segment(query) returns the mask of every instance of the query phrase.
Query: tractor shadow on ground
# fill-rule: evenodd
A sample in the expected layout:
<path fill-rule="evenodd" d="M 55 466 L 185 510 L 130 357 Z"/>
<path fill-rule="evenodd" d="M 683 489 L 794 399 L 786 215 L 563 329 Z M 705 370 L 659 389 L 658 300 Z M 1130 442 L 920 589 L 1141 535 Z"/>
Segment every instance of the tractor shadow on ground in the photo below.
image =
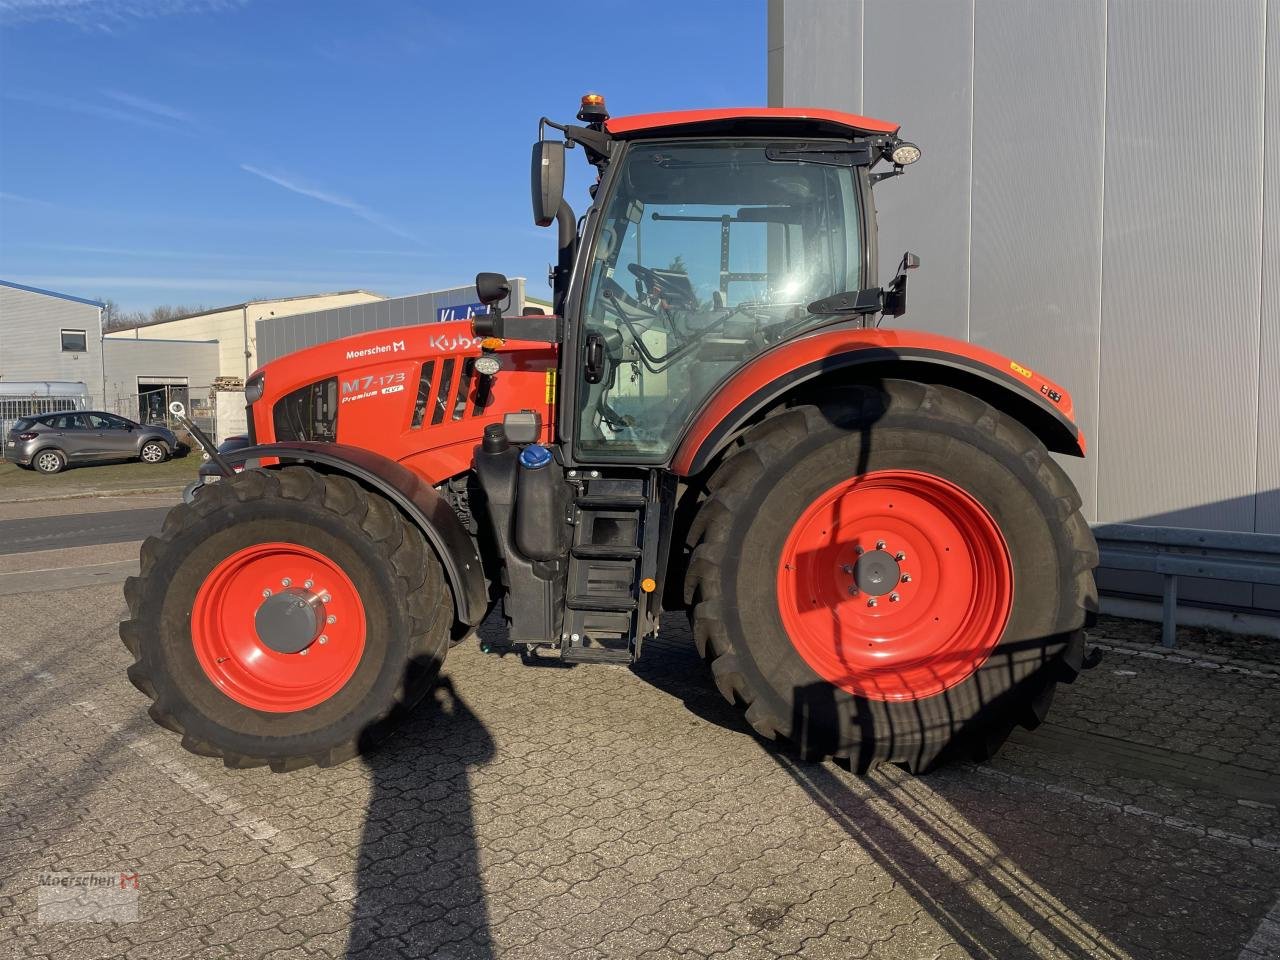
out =
<path fill-rule="evenodd" d="M 1007 868 L 975 852 L 983 847 L 1016 850 L 1016 844 L 979 833 L 979 843 L 966 835 L 977 831 L 956 810 L 951 816 L 966 825 L 958 830 L 925 809 L 937 795 L 924 778 L 914 778 L 897 767 L 881 768 L 869 775 L 855 776 L 833 761 L 805 761 L 787 741 L 771 742 L 758 736 L 746 722 L 739 708 L 724 701 L 691 642 L 679 640 L 682 630 L 670 629 L 632 670 L 641 679 L 684 704 L 689 711 L 712 724 L 753 737 L 765 753 L 819 807 L 964 950 L 971 955 L 1016 958 L 1042 956 L 1023 938 L 1029 925 L 1069 955 L 1080 949 L 1079 942 L 1061 934 L 1047 919 L 1056 913 L 1045 906 L 1043 897 L 1007 898 Z M 978 888 L 999 890 L 1021 918 L 1021 923 L 1003 924 L 974 892 Z M 831 696 L 830 686 L 822 684 L 796 698 L 812 716 L 835 707 L 814 702 L 814 696 Z M 1128 956 L 1100 945 L 1089 955 L 1104 957 Z M 952 775 L 964 776 L 966 767 L 953 763 L 948 767 Z"/>
<path fill-rule="evenodd" d="M 881 766 L 863 777 L 852 774 L 835 761 L 805 761 L 786 741 L 770 742 L 754 733 L 739 709 L 723 699 L 682 624 L 672 621 L 632 670 L 635 676 L 676 700 L 700 719 L 754 739 L 771 761 L 968 955 L 1022 959 L 1053 954 L 1116 959 L 1164 955 L 1152 945 L 1177 937 L 1165 928 L 1161 911 L 1186 902 L 1184 877 L 1151 874 L 1139 866 L 1177 840 L 1139 824 L 1084 834 L 1069 827 L 1084 811 L 1073 801 L 1035 792 L 1033 782 L 1009 797 L 999 774 L 992 776 L 969 760 L 952 759 L 930 774 L 913 776 L 896 766 Z M 1217 924 L 1213 939 L 1196 938 L 1201 956 L 1233 960 L 1273 905 L 1274 887 L 1250 892 L 1246 910 L 1228 918 L 1203 905 L 1203 922 Z M 1213 869 L 1232 870 L 1229 854 Z"/>
<path fill-rule="evenodd" d="M 494 955 L 487 904 L 480 873 L 470 771 L 494 756 L 494 740 L 446 676 L 440 680 L 388 742 L 363 759 L 372 782 L 356 874 L 356 894 L 347 949 L 349 958 L 394 955 L 483 960 Z"/>

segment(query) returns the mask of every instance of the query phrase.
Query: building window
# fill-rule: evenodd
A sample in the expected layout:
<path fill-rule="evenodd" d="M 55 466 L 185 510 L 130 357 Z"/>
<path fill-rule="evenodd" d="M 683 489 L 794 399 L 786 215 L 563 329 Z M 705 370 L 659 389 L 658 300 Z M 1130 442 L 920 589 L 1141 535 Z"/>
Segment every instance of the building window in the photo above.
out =
<path fill-rule="evenodd" d="M 63 352 L 84 353 L 87 348 L 86 330 L 61 329 L 61 348 Z"/>

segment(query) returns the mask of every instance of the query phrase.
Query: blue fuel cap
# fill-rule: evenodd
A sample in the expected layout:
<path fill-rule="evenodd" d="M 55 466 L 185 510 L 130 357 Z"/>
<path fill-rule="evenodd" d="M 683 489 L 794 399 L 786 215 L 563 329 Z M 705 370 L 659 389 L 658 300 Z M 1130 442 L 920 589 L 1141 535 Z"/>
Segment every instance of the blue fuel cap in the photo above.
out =
<path fill-rule="evenodd" d="M 521 451 L 519 459 L 523 467 L 530 469 L 539 469 L 547 466 L 552 461 L 552 454 L 546 447 L 538 444 L 530 444 Z"/>

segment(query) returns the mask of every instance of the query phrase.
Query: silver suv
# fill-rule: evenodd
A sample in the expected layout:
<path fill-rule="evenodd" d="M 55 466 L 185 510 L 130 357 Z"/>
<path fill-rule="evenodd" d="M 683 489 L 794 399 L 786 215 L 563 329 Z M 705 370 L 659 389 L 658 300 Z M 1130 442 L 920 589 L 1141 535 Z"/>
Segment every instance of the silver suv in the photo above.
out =
<path fill-rule="evenodd" d="M 58 473 L 70 464 L 129 459 L 139 459 L 147 463 L 162 463 L 175 453 L 185 451 L 171 430 L 157 425 L 143 425 L 114 414 L 90 411 L 68 411 L 23 418 L 15 422 L 5 441 L 4 458 L 46 474 Z"/>

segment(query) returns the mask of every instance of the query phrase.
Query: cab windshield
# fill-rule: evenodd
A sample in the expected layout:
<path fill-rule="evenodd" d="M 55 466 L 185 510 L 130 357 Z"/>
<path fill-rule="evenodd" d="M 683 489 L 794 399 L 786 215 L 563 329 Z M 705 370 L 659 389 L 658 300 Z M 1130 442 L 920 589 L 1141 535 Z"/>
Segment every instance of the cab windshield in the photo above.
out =
<path fill-rule="evenodd" d="M 583 369 L 579 390 L 579 453 L 590 457 L 639 459 L 655 462 L 665 459 L 690 417 L 724 378 L 767 347 L 830 318 L 811 315 L 806 306 L 816 300 L 863 287 L 862 217 L 857 167 L 797 160 L 794 145 L 772 141 L 641 142 L 628 149 L 602 218 L 589 267 L 584 312 L 584 337 L 603 343 L 604 369 Z"/>

